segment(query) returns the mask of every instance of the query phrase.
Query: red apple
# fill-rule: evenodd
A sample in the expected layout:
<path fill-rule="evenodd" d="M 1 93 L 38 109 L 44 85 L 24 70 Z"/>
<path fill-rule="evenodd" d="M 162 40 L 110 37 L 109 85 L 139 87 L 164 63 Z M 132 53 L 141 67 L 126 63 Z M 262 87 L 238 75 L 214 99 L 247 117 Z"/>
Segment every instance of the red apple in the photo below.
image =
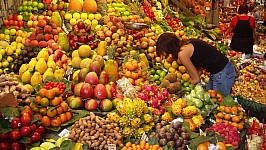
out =
<path fill-rule="evenodd" d="M 79 21 L 77 24 L 77 27 L 80 29 L 84 29 L 85 27 L 85 23 L 83 21 Z"/>
<path fill-rule="evenodd" d="M 107 92 L 105 86 L 103 84 L 99 84 L 95 86 L 94 91 L 94 96 L 98 99 L 102 100 L 106 98 L 107 96 Z"/>
<path fill-rule="evenodd" d="M 86 76 L 85 81 L 86 83 L 90 83 L 92 85 L 96 85 L 100 82 L 99 81 L 97 74 L 94 72 L 89 72 Z"/>
<path fill-rule="evenodd" d="M 20 27 L 23 27 L 24 26 L 24 22 L 22 21 L 18 21 L 18 24 L 16 24 Z"/>
<path fill-rule="evenodd" d="M 94 99 L 90 99 L 86 101 L 85 104 L 85 109 L 89 111 L 93 111 L 97 109 L 98 107 L 98 102 Z"/>

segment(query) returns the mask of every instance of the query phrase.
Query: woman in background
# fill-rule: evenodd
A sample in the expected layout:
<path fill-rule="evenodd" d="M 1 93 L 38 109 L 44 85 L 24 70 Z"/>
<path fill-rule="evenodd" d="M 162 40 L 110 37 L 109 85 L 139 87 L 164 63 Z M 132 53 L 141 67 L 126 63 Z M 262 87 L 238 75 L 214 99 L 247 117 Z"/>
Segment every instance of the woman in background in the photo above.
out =
<path fill-rule="evenodd" d="M 247 15 L 249 9 L 247 5 L 245 4 L 241 4 L 238 10 L 238 16 L 234 17 L 231 22 L 229 31 L 234 33 L 230 46 L 233 50 L 240 52 L 245 53 L 247 57 L 250 57 L 253 53 L 254 35 L 253 37 L 255 26 L 255 18 Z"/>

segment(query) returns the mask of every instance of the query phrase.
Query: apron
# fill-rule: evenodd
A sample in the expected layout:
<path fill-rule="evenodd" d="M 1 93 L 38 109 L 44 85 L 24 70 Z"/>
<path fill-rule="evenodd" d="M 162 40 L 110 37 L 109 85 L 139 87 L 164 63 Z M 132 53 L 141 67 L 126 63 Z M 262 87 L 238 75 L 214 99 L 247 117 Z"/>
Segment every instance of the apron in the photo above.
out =
<path fill-rule="evenodd" d="M 249 16 L 248 20 L 239 20 L 238 16 L 237 18 L 238 20 L 236 25 L 234 29 L 234 34 L 232 38 L 232 40 L 230 46 L 232 49 L 233 50 L 247 54 L 253 54 L 253 46 L 254 42 L 253 33 L 252 29 L 250 25 L 250 18 Z"/>

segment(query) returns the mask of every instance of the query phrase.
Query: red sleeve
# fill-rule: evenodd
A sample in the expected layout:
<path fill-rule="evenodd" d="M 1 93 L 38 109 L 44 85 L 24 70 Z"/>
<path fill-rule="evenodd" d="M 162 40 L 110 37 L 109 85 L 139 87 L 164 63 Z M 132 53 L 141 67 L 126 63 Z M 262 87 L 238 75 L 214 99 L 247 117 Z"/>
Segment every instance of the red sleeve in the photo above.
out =
<path fill-rule="evenodd" d="M 250 20 L 250 25 L 252 29 L 255 29 L 255 21 L 254 17 L 251 17 Z"/>
<path fill-rule="evenodd" d="M 238 20 L 237 21 L 237 17 L 235 17 L 231 20 L 230 27 L 235 28 L 236 25 Z"/>

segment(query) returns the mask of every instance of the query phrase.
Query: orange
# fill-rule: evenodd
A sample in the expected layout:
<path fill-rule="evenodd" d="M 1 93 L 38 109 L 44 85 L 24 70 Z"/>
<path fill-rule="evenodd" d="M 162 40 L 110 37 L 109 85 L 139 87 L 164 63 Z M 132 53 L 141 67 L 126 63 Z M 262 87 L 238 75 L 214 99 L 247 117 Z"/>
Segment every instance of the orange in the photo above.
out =
<path fill-rule="evenodd" d="M 127 142 L 126 145 L 127 149 L 128 148 L 132 146 L 132 143 L 131 142 Z"/>
<path fill-rule="evenodd" d="M 47 98 L 50 99 L 54 99 L 55 95 L 55 91 L 53 90 L 47 90 L 46 95 Z"/>
<path fill-rule="evenodd" d="M 42 119 L 42 115 L 37 113 L 33 115 L 37 117 L 41 120 Z"/>
<path fill-rule="evenodd" d="M 62 108 L 63 106 L 63 110 L 65 113 L 68 109 L 68 104 L 66 102 L 62 102 L 60 105 Z"/>
<path fill-rule="evenodd" d="M 42 125 L 47 127 L 50 126 L 51 122 L 50 118 L 47 116 L 43 116 L 41 119 Z"/>
<path fill-rule="evenodd" d="M 224 121 L 222 119 L 218 118 L 216 118 L 216 123 L 222 123 Z"/>
<path fill-rule="evenodd" d="M 221 105 L 220 107 L 219 105 L 219 110 L 222 111 L 226 110 L 225 109 L 225 106 Z"/>
<path fill-rule="evenodd" d="M 237 128 L 238 128 L 238 124 L 236 122 L 232 122 L 231 125 Z"/>
<path fill-rule="evenodd" d="M 43 97 L 47 96 L 46 95 L 47 90 L 43 88 L 41 88 L 38 93 L 39 96 Z"/>
<path fill-rule="evenodd" d="M 138 79 L 139 76 L 138 73 L 134 72 L 131 73 L 131 78 L 135 79 L 134 80 Z"/>
<path fill-rule="evenodd" d="M 47 113 L 47 108 L 42 107 L 42 108 L 39 109 L 39 113 L 43 115 L 46 115 Z"/>
<path fill-rule="evenodd" d="M 131 77 L 131 71 L 126 71 L 125 74 L 126 77 Z"/>
<path fill-rule="evenodd" d="M 56 96 L 60 95 L 60 92 L 58 87 L 54 87 L 52 90 L 54 91 Z"/>
<path fill-rule="evenodd" d="M 146 143 L 147 142 L 142 140 L 140 143 L 140 148 L 143 149 L 145 148 Z"/>
<path fill-rule="evenodd" d="M 140 68 L 138 71 L 138 76 L 142 76 L 142 70 Z"/>
<path fill-rule="evenodd" d="M 218 102 L 222 102 L 223 98 L 223 96 L 221 94 L 217 93 L 216 97 L 219 97 L 217 98 Z"/>
<path fill-rule="evenodd" d="M 133 86 L 135 83 L 134 79 L 130 78 L 128 78 L 129 81 Z"/>
<path fill-rule="evenodd" d="M 48 110 L 47 113 L 48 118 L 49 117 L 53 117 L 57 115 L 57 113 L 56 109 L 52 109 L 54 110 Z"/>
<path fill-rule="evenodd" d="M 40 104 L 40 102 L 42 98 L 41 96 L 36 96 L 35 101 L 36 104 Z"/>
<path fill-rule="evenodd" d="M 60 117 L 55 117 L 57 118 L 53 118 L 51 121 L 51 125 L 54 127 L 57 127 L 61 125 L 62 122 Z"/>
<path fill-rule="evenodd" d="M 216 145 L 216 146 L 220 146 L 219 150 L 226 150 L 226 148 L 225 144 L 221 142 L 217 142 Z"/>
<path fill-rule="evenodd" d="M 65 113 L 67 117 L 67 121 L 70 121 L 68 120 L 72 119 L 72 113 L 71 112 L 67 112 Z"/>
<path fill-rule="evenodd" d="M 201 143 L 204 144 L 208 146 L 210 145 L 210 142 L 208 141 Z"/>
<path fill-rule="evenodd" d="M 53 98 L 55 99 L 50 100 L 50 105 L 55 106 L 59 105 L 61 102 L 59 98 L 57 97 Z"/>
<path fill-rule="evenodd" d="M 49 105 L 49 100 L 48 99 L 44 97 L 45 98 L 42 98 L 40 102 L 41 106 L 45 107 Z"/>
<path fill-rule="evenodd" d="M 239 129 L 237 130 L 242 130 L 244 127 L 244 125 L 240 123 L 239 123 L 237 127 Z"/>
<path fill-rule="evenodd" d="M 146 142 L 145 149 L 149 149 L 150 148 L 150 144 L 148 143 L 147 144 Z"/>
<path fill-rule="evenodd" d="M 56 108 L 57 114 L 59 115 L 63 113 L 64 111 L 63 107 L 60 106 Z"/>
<path fill-rule="evenodd" d="M 236 105 L 232 106 L 234 107 L 231 107 L 232 114 L 236 115 L 238 111 L 238 109 Z"/>
<path fill-rule="evenodd" d="M 208 150 L 208 146 L 202 143 L 198 145 L 197 150 Z"/>
<path fill-rule="evenodd" d="M 231 108 L 227 106 L 226 106 L 224 110 L 226 113 L 231 113 Z"/>
<path fill-rule="evenodd" d="M 67 121 L 67 117 L 65 113 L 61 113 L 63 114 L 60 114 L 60 116 L 62 123 L 65 123 Z"/>
<path fill-rule="evenodd" d="M 231 115 L 229 114 L 225 114 L 224 119 L 226 120 L 230 120 L 231 119 Z"/>
<path fill-rule="evenodd" d="M 234 116 L 230 119 L 232 119 L 232 121 L 237 123 L 240 122 L 240 117 L 238 116 Z"/>
<path fill-rule="evenodd" d="M 223 114 L 225 113 L 220 112 L 218 114 L 217 112 L 217 117 L 221 119 L 223 119 L 225 115 Z"/>
<path fill-rule="evenodd" d="M 185 67 L 186 66 L 179 66 L 178 69 L 181 73 L 185 73 L 187 71 Z"/>

